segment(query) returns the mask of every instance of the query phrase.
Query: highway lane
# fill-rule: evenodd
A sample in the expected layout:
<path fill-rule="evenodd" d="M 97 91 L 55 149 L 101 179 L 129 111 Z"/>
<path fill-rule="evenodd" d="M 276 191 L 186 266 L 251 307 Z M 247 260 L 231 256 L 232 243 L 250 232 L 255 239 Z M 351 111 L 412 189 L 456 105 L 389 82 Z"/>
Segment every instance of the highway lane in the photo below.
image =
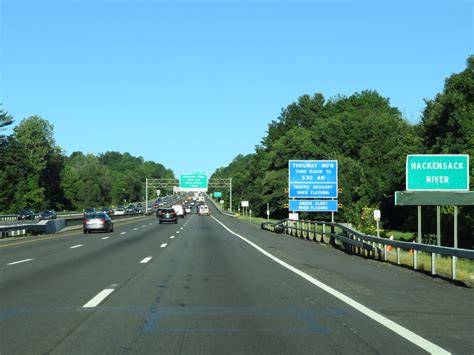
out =
<path fill-rule="evenodd" d="M 29 244 L 18 244 L 0 249 L 1 254 L 0 281 L 1 302 L 0 323 L 1 344 L 0 353 L 30 353 L 45 352 L 87 315 L 76 311 L 105 286 L 118 285 L 125 282 L 146 265 L 142 261 L 149 256 L 156 257 L 164 250 L 161 246 L 169 240 L 170 233 L 183 225 L 160 225 L 159 229 L 155 228 L 157 219 L 153 217 L 118 226 L 113 233 L 96 233 L 85 235 L 79 234 L 58 238 L 53 238 Z M 20 260 L 26 256 L 31 256 L 33 261 L 8 266 L 5 262 L 19 257 L 20 249 L 29 255 L 22 255 Z M 29 342 L 25 342 L 22 333 L 17 333 L 18 328 L 29 334 Z M 8 320 L 12 311 L 16 313 L 13 328 Z M 45 348 L 38 349 L 38 344 L 45 344 Z M 54 317 L 57 310 L 61 311 L 58 318 Z M 10 251 L 15 253 L 15 258 L 10 256 Z"/>
<path fill-rule="evenodd" d="M 219 214 L 213 215 L 234 230 L 245 236 L 248 240 L 257 244 L 265 250 L 307 274 L 345 294 L 373 310 L 422 336 L 458 353 L 474 354 L 474 289 L 456 286 L 445 280 L 391 264 L 347 254 L 328 246 L 299 238 L 271 233 L 258 229 L 253 226 Z"/>
<path fill-rule="evenodd" d="M 0 349 L 1 354 L 48 353 L 212 353 L 423 353 L 420 348 L 268 258 L 249 244 L 229 232 L 211 217 L 188 216 L 177 225 L 157 225 L 154 217 L 120 226 L 113 234 L 78 235 L 26 245 L 19 245 L 0 249 L 1 270 Z M 455 353 L 472 353 L 472 345 L 472 310 L 464 308 L 470 302 L 462 299 L 472 294 L 471 290 L 459 289 L 444 282 L 434 282 L 424 276 L 404 270 L 400 272 L 392 267 L 379 268 L 375 262 L 353 257 L 316 244 L 264 232 L 246 224 L 212 213 L 225 225 L 305 272 L 318 278 L 400 323 L 423 330 L 426 338 Z M 436 300 L 439 296 L 430 294 L 432 283 L 441 296 L 458 303 L 460 313 L 444 314 L 452 309 L 433 312 L 426 318 L 431 306 L 423 306 L 428 295 Z M 14 257 L 27 257 L 36 248 L 43 256 L 30 262 L 7 266 L 2 263 Z M 463 328 L 470 319 L 471 327 L 440 338 L 440 327 Z M 82 307 L 105 290 L 111 293 L 95 307 Z M 427 287 L 422 301 L 404 288 L 422 282 L 423 277 L 427 282 L 414 290 L 416 296 Z M 403 313 L 398 307 L 411 302 L 421 311 L 412 315 L 413 308 Z M 443 321 L 443 325 L 423 324 L 427 319 Z M 383 280 L 387 273 L 396 278 L 397 287 L 388 279 Z M 397 297 L 402 304 L 392 309 Z M 376 276 L 363 277 L 365 272 Z"/>

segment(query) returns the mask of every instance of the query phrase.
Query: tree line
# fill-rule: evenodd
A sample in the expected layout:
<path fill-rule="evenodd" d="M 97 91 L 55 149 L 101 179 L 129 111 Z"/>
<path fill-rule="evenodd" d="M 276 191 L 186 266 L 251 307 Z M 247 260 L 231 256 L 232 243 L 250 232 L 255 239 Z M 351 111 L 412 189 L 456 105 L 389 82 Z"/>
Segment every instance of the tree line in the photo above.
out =
<path fill-rule="evenodd" d="M 40 116 L 31 116 L 23 120 L 13 128 L 13 134 L 4 137 L 0 144 L 0 213 L 15 213 L 21 209 L 29 207 L 37 211 L 45 209 L 68 210 L 81 210 L 87 207 L 93 207 L 117 205 L 142 200 L 145 195 L 144 178 L 174 178 L 174 172 L 158 163 L 146 161 L 141 157 L 135 157 L 128 153 L 108 152 L 97 155 L 74 152 L 69 156 L 55 143 L 53 125 Z M 1 109 L 0 114 L 0 128 L 13 123 L 13 116 Z"/>
<path fill-rule="evenodd" d="M 304 95 L 283 109 L 278 118 L 269 123 L 267 134 L 252 154 L 237 156 L 228 166 L 217 169 L 210 178 L 220 178 L 233 177 L 233 209 L 237 210 L 241 200 L 249 200 L 254 214 L 262 217 L 266 216 L 266 203 L 270 204 L 270 211 L 273 218 L 288 218 L 288 209 L 284 207 L 288 200 L 288 160 L 339 160 L 339 202 L 342 206 L 337 214 L 337 221 L 351 223 L 364 231 L 374 227 L 371 210 L 381 209 L 385 230 L 416 231 L 416 207 L 398 207 L 394 205 L 394 191 L 405 191 L 405 163 L 407 154 L 467 154 L 474 157 L 474 56 L 469 56 L 466 69 L 446 79 L 443 91 L 433 99 L 426 100 L 420 123 L 412 124 L 404 119 L 399 109 L 391 105 L 388 98 L 382 97 L 377 91 L 369 90 L 356 93 L 350 96 L 338 96 L 326 100 L 322 94 Z M 474 206 L 465 206 L 459 209 L 460 246 L 472 248 L 474 243 Z M 445 206 L 442 210 L 443 245 L 451 245 L 453 230 L 453 207 Z M 433 235 L 437 229 L 434 208 L 424 206 L 423 225 L 425 239 Z M 313 213 L 302 213 L 302 219 L 328 220 L 328 214 Z M 472 191 L 474 166 L 470 164 L 470 186 Z M 228 193 L 223 191 L 225 201 L 229 201 Z"/>

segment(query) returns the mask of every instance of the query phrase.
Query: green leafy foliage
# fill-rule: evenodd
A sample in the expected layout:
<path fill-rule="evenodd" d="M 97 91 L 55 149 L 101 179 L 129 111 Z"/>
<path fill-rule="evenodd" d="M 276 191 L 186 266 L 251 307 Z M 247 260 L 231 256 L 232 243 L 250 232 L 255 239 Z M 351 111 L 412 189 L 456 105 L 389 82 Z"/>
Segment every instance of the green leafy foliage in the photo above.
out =
<path fill-rule="evenodd" d="M 391 105 L 389 100 L 375 91 L 363 91 L 347 97 L 339 96 L 326 100 L 321 93 L 302 96 L 282 110 L 280 116 L 269 124 L 267 134 L 253 154 L 237 157 L 226 167 L 218 169 L 211 177 L 232 177 L 234 184 L 234 210 L 242 200 L 249 200 L 254 212 L 264 218 L 268 202 L 273 217 L 287 217 L 289 211 L 283 206 L 288 200 L 286 189 L 288 185 L 288 161 L 293 159 L 310 160 L 338 159 L 339 163 L 339 187 L 343 189 L 339 196 L 339 202 L 342 206 L 337 215 L 338 220 L 349 223 L 371 232 L 373 222 L 368 215 L 375 208 L 381 208 L 384 227 L 402 230 L 416 230 L 416 210 L 412 208 L 402 208 L 394 205 L 394 191 L 405 191 L 405 163 L 407 154 L 444 153 L 474 155 L 474 57 L 470 56 L 466 70 L 447 79 L 444 91 L 433 100 L 427 100 L 420 125 L 412 125 L 403 118 L 399 110 Z M 473 207 L 462 207 L 460 215 L 460 226 L 462 221 L 460 245 L 472 246 L 474 231 Z M 452 220 L 449 215 L 444 217 L 443 230 L 452 230 Z M 303 214 L 302 218 L 327 219 L 327 214 Z M 431 231 L 434 218 L 428 218 L 426 228 Z M 471 163 L 471 187 L 474 182 Z"/>
<path fill-rule="evenodd" d="M 98 156 L 76 152 L 67 157 L 55 143 L 53 136 L 53 126 L 46 120 L 38 116 L 33 116 L 23 120 L 19 125 L 14 128 L 13 133 L 0 147 L 0 211 L 13 213 L 25 207 L 30 207 L 37 211 L 48 208 L 75 210 L 81 210 L 87 207 L 98 207 L 140 201 L 145 195 L 144 178 L 174 178 L 173 171 L 155 162 L 145 161 L 140 157 L 133 157 L 129 153 L 107 152 Z"/>

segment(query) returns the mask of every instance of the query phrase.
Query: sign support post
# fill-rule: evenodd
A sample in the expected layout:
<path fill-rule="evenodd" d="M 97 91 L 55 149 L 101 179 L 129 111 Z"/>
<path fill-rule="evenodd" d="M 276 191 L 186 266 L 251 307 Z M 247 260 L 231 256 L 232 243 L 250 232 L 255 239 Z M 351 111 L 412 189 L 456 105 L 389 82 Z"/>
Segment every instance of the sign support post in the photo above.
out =
<path fill-rule="evenodd" d="M 146 185 L 145 202 L 145 214 L 149 213 L 148 212 L 148 178 L 146 178 Z"/>
<path fill-rule="evenodd" d="M 454 206 L 454 248 L 457 249 L 458 247 L 458 206 Z M 452 258 L 452 279 L 455 280 L 456 278 L 456 258 L 454 255 Z"/>

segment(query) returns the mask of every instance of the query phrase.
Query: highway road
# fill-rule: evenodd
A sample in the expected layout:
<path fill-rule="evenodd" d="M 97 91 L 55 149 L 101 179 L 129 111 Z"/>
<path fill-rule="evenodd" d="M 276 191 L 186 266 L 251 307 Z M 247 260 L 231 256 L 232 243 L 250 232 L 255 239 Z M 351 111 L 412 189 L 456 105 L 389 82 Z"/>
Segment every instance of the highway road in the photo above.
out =
<path fill-rule="evenodd" d="M 474 353 L 474 291 L 403 268 L 347 254 L 320 244 L 287 236 L 273 234 L 219 213 L 212 207 L 210 217 L 189 215 L 177 224 L 159 224 L 154 216 L 115 225 L 114 233 L 97 233 L 85 235 L 80 232 L 68 232 L 60 235 L 1 241 L 0 249 L 0 354 L 310 354 L 406 354 L 443 353 L 470 354 Z"/>

